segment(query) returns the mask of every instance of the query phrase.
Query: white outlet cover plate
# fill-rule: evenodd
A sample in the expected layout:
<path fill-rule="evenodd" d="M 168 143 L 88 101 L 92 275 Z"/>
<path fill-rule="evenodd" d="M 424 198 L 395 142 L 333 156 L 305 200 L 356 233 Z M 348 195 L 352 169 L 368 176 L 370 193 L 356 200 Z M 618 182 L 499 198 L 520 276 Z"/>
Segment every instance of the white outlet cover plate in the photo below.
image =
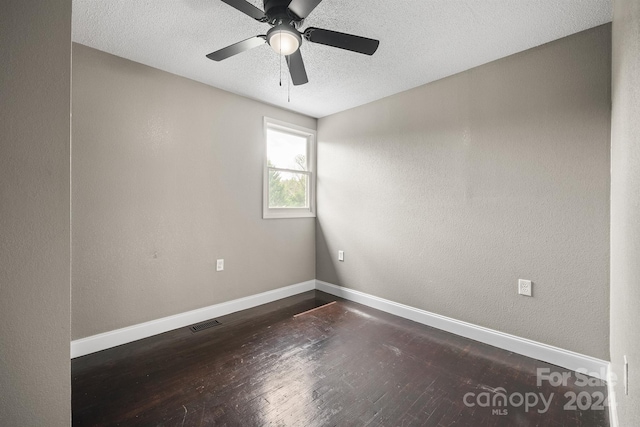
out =
<path fill-rule="evenodd" d="M 340 250 L 338 252 L 338 260 L 340 261 L 344 261 L 344 251 Z"/>
<path fill-rule="evenodd" d="M 623 373 L 624 379 L 623 377 L 624 383 L 624 387 L 625 395 L 629 395 L 628 376 L 629 369 L 627 357 L 628 356 L 624 355 L 624 366 Z"/>
<path fill-rule="evenodd" d="M 216 271 L 223 271 L 224 269 L 224 259 L 218 259 L 217 262 L 216 267 Z"/>
<path fill-rule="evenodd" d="M 519 279 L 518 284 L 518 293 L 521 295 L 528 296 L 532 296 L 532 282 L 528 280 Z"/>

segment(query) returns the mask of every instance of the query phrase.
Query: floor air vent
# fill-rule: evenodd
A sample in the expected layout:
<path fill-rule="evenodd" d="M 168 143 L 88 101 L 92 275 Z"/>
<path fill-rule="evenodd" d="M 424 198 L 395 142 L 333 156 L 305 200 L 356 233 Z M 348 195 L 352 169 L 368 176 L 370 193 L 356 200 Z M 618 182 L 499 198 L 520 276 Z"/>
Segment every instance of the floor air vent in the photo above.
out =
<path fill-rule="evenodd" d="M 189 329 L 193 332 L 199 332 L 206 329 L 217 326 L 221 324 L 220 322 L 214 319 L 213 319 L 190 326 Z"/>

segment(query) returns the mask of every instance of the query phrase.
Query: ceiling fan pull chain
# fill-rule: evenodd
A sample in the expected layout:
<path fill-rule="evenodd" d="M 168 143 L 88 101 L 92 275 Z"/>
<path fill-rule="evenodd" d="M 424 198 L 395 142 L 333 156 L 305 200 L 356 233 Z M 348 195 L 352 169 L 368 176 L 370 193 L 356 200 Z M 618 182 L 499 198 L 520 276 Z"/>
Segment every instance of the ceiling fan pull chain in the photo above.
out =
<path fill-rule="evenodd" d="M 282 63 L 283 59 L 282 54 L 282 49 L 281 44 L 279 50 L 280 50 L 279 55 L 279 61 L 280 73 L 279 71 L 280 76 L 280 80 L 279 85 L 282 86 Z"/>

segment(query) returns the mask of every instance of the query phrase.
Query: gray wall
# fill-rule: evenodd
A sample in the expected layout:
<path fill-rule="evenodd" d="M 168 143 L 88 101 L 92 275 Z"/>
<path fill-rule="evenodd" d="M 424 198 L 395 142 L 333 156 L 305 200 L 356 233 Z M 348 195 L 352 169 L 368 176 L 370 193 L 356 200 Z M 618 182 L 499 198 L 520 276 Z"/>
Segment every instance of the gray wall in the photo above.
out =
<path fill-rule="evenodd" d="M 609 356 L 609 237 L 610 25 L 605 25 L 493 62 L 442 80 L 319 120 L 317 255 L 317 278 L 450 317 L 607 360 Z M 518 278 L 533 280 L 533 299 L 517 295 Z M 345 262 L 337 262 L 337 250 L 345 250 Z"/>
<path fill-rule="evenodd" d="M 257 102 L 80 45 L 73 44 L 73 128 L 74 148 L 72 169 L 73 195 L 72 337 L 76 339 L 305 281 L 315 278 L 314 218 L 262 220 L 263 115 L 315 129 L 317 120 Z M 216 258 L 225 258 L 225 271 L 216 273 Z"/>
<path fill-rule="evenodd" d="M 0 313 L 0 423 L 4 426 L 62 426 L 70 424 L 70 276 L 69 213 L 70 100 L 71 48 L 71 0 L 47 0 L 33 1 L 3 0 L 0 4 Z"/>
<path fill-rule="evenodd" d="M 620 426 L 640 426 L 640 340 L 640 242 L 640 10 L 640 3 L 636 0 L 615 0 L 614 5 L 613 34 L 613 72 L 611 156 L 611 359 L 614 372 L 618 378 L 615 392 L 619 407 Z M 623 385 L 623 355 L 629 359 L 629 395 L 625 397 Z"/>

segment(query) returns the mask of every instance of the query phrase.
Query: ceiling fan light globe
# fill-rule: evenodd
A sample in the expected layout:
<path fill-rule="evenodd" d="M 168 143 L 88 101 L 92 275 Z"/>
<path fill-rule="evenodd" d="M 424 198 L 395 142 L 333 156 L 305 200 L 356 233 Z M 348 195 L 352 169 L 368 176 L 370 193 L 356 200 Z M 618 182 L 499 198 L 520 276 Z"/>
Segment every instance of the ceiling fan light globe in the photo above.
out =
<path fill-rule="evenodd" d="M 268 43 L 276 53 L 287 56 L 293 54 L 299 49 L 301 41 L 300 36 L 287 29 L 281 29 L 275 28 L 267 34 L 267 39 Z"/>

